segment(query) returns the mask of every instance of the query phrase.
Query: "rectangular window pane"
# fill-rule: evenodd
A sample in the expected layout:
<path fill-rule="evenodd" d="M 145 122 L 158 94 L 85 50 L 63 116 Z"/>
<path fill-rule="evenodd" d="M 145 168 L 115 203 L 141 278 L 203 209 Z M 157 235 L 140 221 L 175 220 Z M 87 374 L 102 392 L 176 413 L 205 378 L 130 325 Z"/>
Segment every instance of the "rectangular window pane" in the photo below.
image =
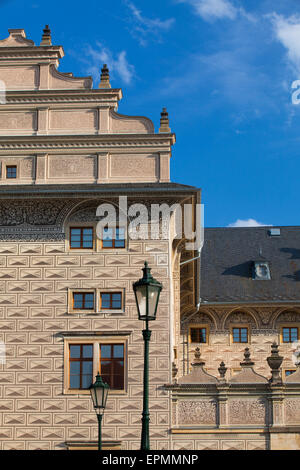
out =
<path fill-rule="evenodd" d="M 74 375 L 79 374 L 80 374 L 80 361 L 73 361 L 71 362 L 70 363 L 70 374 Z"/>
<path fill-rule="evenodd" d="M 80 345 L 70 345 L 70 357 L 73 358 L 80 358 L 80 349 L 81 351 Z"/>
<path fill-rule="evenodd" d="M 82 309 L 83 307 L 83 294 L 79 294 L 75 293 L 73 295 L 74 302 L 73 303 L 73 308 L 76 309 Z"/>
<path fill-rule="evenodd" d="M 84 307 L 87 309 L 93 309 L 94 307 L 94 294 L 92 293 L 87 293 L 86 295 L 85 293 L 85 298 Z"/>
<path fill-rule="evenodd" d="M 296 328 L 291 328 L 291 342 L 297 341 L 298 339 L 298 329 Z"/>
<path fill-rule="evenodd" d="M 70 388 L 73 389 L 79 389 L 80 387 L 80 376 L 78 375 L 70 375 Z"/>
<path fill-rule="evenodd" d="M 243 328 L 241 328 L 241 342 L 245 342 L 243 343 L 247 342 L 247 338 L 248 340 L 247 335 L 248 337 L 247 333 L 247 329 Z"/>
<path fill-rule="evenodd" d="M 90 374 L 88 375 L 83 375 L 82 378 L 82 388 L 84 389 L 88 389 L 92 383 L 92 375 Z"/>
<path fill-rule="evenodd" d="M 112 361 L 110 360 L 103 360 L 103 358 L 102 357 L 101 368 L 101 375 L 105 374 L 106 375 L 110 375 L 112 367 Z"/>
<path fill-rule="evenodd" d="M 90 345 L 83 345 L 82 356 L 82 357 L 86 358 L 90 358 L 93 357 L 93 346 L 92 344 Z"/>
<path fill-rule="evenodd" d="M 233 341 L 235 342 L 239 342 L 239 329 L 235 328 L 233 330 Z"/>
<path fill-rule="evenodd" d="M 124 389 L 124 344 L 101 344 L 100 347 L 100 373 L 104 381 L 108 383 L 111 389 Z"/>
<path fill-rule="evenodd" d="M 113 238 L 113 229 L 111 228 L 104 228 L 103 231 L 103 241 L 106 240 L 112 240 Z"/>
<path fill-rule="evenodd" d="M 111 358 L 111 345 L 101 345 L 101 358 Z"/>
<path fill-rule="evenodd" d="M 101 294 L 101 307 L 104 309 L 109 309 L 110 307 L 110 295 L 108 294 Z"/>
<path fill-rule="evenodd" d="M 123 358 L 124 356 L 124 346 L 122 345 L 114 345 L 113 350 L 113 357 L 116 358 Z"/>
<path fill-rule="evenodd" d="M 125 246 L 125 240 L 116 240 L 115 243 L 115 247 L 118 248 L 124 248 Z"/>
<path fill-rule="evenodd" d="M 84 361 L 82 364 L 82 374 L 87 375 L 92 375 L 93 369 L 93 365 L 92 361 Z"/>
<path fill-rule="evenodd" d="M 285 342 L 289 342 L 289 328 L 283 328 L 283 341 Z"/>
<path fill-rule="evenodd" d="M 112 297 L 112 308 L 115 309 L 121 309 L 122 305 L 121 299 L 122 300 L 121 294 L 113 294 Z"/>

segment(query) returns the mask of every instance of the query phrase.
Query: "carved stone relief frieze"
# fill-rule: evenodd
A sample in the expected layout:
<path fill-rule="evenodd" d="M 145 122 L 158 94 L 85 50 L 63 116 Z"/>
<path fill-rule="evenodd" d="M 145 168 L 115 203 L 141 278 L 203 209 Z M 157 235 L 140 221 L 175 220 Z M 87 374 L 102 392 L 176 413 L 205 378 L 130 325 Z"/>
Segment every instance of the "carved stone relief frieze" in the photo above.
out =
<path fill-rule="evenodd" d="M 251 400 L 249 399 L 245 400 L 240 399 L 236 400 L 229 400 L 229 424 L 254 424 L 261 425 L 265 424 L 267 417 L 267 406 L 265 400 Z"/>
<path fill-rule="evenodd" d="M 217 402 L 214 400 L 187 400 L 183 401 L 178 401 L 178 424 L 187 425 L 215 425 L 217 420 Z"/>

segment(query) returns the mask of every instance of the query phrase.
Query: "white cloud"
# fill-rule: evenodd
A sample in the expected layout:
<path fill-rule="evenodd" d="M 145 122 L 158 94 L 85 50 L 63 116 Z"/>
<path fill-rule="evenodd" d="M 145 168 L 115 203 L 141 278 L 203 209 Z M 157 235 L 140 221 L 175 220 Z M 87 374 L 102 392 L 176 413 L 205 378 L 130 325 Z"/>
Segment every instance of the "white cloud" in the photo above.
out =
<path fill-rule="evenodd" d="M 264 224 L 259 222 L 254 219 L 249 218 L 248 220 L 237 219 L 237 221 L 228 225 L 228 227 L 250 227 L 267 226 L 272 226 L 269 224 Z"/>
<path fill-rule="evenodd" d="M 237 15 L 238 11 L 232 3 L 228 0 L 177 0 L 181 3 L 187 3 L 193 6 L 195 13 L 203 18 L 204 20 L 209 21 L 217 19 L 226 18 L 233 20 Z"/>
<path fill-rule="evenodd" d="M 276 37 L 276 38 L 285 48 L 287 52 L 287 56 L 290 64 L 297 73 L 300 73 L 300 16 L 295 15 L 285 18 L 284 16 L 273 13 L 274 14 L 267 16 L 271 19 Z"/>
<path fill-rule="evenodd" d="M 141 11 L 131 2 L 129 0 L 125 0 L 125 3 L 129 9 L 131 11 L 132 15 L 131 19 L 133 23 L 133 29 L 130 30 L 133 35 L 138 39 L 141 45 L 145 46 L 147 43 L 147 38 L 150 36 L 155 37 L 156 40 L 160 40 L 161 36 L 161 33 L 166 32 L 171 28 L 175 21 L 175 19 L 171 18 L 164 20 L 157 18 L 151 19 L 146 17 L 142 15 Z"/>
<path fill-rule="evenodd" d="M 91 48 L 91 46 L 87 48 L 86 55 L 91 58 L 87 62 L 88 64 L 87 71 L 92 75 L 95 82 L 99 82 L 100 72 L 101 68 L 104 63 L 107 64 L 109 69 L 112 76 L 117 75 L 124 83 L 129 84 L 132 82 L 134 75 L 134 66 L 130 64 L 127 60 L 126 53 L 124 50 L 116 54 L 112 53 L 112 51 L 108 48 L 104 47 L 101 43 L 97 42 L 98 49 Z"/>

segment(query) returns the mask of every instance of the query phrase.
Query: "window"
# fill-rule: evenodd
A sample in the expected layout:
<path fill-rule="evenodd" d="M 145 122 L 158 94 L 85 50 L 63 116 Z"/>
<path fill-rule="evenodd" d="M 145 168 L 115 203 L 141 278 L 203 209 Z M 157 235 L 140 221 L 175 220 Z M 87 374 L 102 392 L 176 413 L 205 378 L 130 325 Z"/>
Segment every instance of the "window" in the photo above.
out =
<path fill-rule="evenodd" d="M 286 370 L 284 371 L 285 377 L 287 377 L 294 373 L 296 370 L 297 369 L 288 369 L 290 370 Z"/>
<path fill-rule="evenodd" d="M 8 179 L 12 179 L 17 177 L 17 166 L 13 165 L 14 166 L 6 166 L 6 178 Z"/>
<path fill-rule="evenodd" d="M 285 343 L 293 342 L 298 340 L 299 338 L 298 331 L 298 327 L 283 327 L 282 330 L 282 342 Z"/>
<path fill-rule="evenodd" d="M 192 327 L 191 329 L 190 327 L 190 342 L 195 343 L 207 343 L 207 328 L 205 327 L 195 327 L 197 328 Z"/>
<path fill-rule="evenodd" d="M 248 343 L 248 328 L 244 327 L 233 327 L 232 330 L 232 342 L 235 343 Z"/>
<path fill-rule="evenodd" d="M 93 241 L 93 228 L 91 227 L 73 227 L 71 228 L 70 229 L 70 248 L 73 249 L 92 249 L 94 244 Z"/>
<path fill-rule="evenodd" d="M 68 337 L 64 343 L 64 394 L 80 394 L 85 395 L 89 394 L 89 388 L 99 372 L 104 381 L 108 383 L 110 387 L 110 391 L 119 394 L 126 392 L 127 384 L 127 333 L 121 337 L 118 332 L 107 335 L 78 336 L 76 332 L 63 334 Z"/>
<path fill-rule="evenodd" d="M 100 310 L 117 310 L 122 309 L 122 292 L 101 292 L 100 295 Z"/>
<path fill-rule="evenodd" d="M 76 310 L 94 310 L 94 293 L 92 292 L 74 292 L 73 295 L 73 309 Z"/>
<path fill-rule="evenodd" d="M 108 383 L 111 389 L 116 390 L 120 390 L 124 389 L 124 344 L 100 344 L 100 374 L 104 381 Z"/>
<path fill-rule="evenodd" d="M 115 227 L 117 228 L 104 227 L 102 233 L 102 248 L 106 249 L 109 248 L 125 248 L 125 229 L 123 228 Z"/>
<path fill-rule="evenodd" d="M 69 385 L 70 389 L 88 389 L 92 383 L 93 379 L 93 344 L 69 344 L 69 359 L 70 363 L 69 370 Z"/>

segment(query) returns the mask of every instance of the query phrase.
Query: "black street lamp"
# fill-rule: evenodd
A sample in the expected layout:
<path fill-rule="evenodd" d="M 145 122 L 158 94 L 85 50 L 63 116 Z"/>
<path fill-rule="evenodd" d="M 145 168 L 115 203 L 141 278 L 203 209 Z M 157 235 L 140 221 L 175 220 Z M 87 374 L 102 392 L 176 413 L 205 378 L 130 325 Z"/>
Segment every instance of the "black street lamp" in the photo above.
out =
<path fill-rule="evenodd" d="M 109 385 L 103 381 L 99 373 L 98 373 L 96 377 L 96 381 L 90 387 L 91 398 L 92 398 L 94 408 L 96 412 L 98 420 L 98 450 L 101 451 L 102 447 L 101 425 L 104 412 L 106 405 L 107 398 L 109 389 Z"/>
<path fill-rule="evenodd" d="M 142 426 L 141 445 L 141 450 L 150 450 L 149 427 L 150 418 L 149 413 L 149 344 L 151 336 L 151 331 L 148 327 L 148 322 L 156 319 L 156 315 L 160 293 L 162 289 L 162 284 L 152 277 L 148 263 L 145 261 L 143 271 L 143 277 L 138 281 L 133 284 L 133 288 L 137 307 L 139 320 L 145 321 L 145 329 L 142 330 L 144 342 L 144 377 L 143 400 Z"/>

